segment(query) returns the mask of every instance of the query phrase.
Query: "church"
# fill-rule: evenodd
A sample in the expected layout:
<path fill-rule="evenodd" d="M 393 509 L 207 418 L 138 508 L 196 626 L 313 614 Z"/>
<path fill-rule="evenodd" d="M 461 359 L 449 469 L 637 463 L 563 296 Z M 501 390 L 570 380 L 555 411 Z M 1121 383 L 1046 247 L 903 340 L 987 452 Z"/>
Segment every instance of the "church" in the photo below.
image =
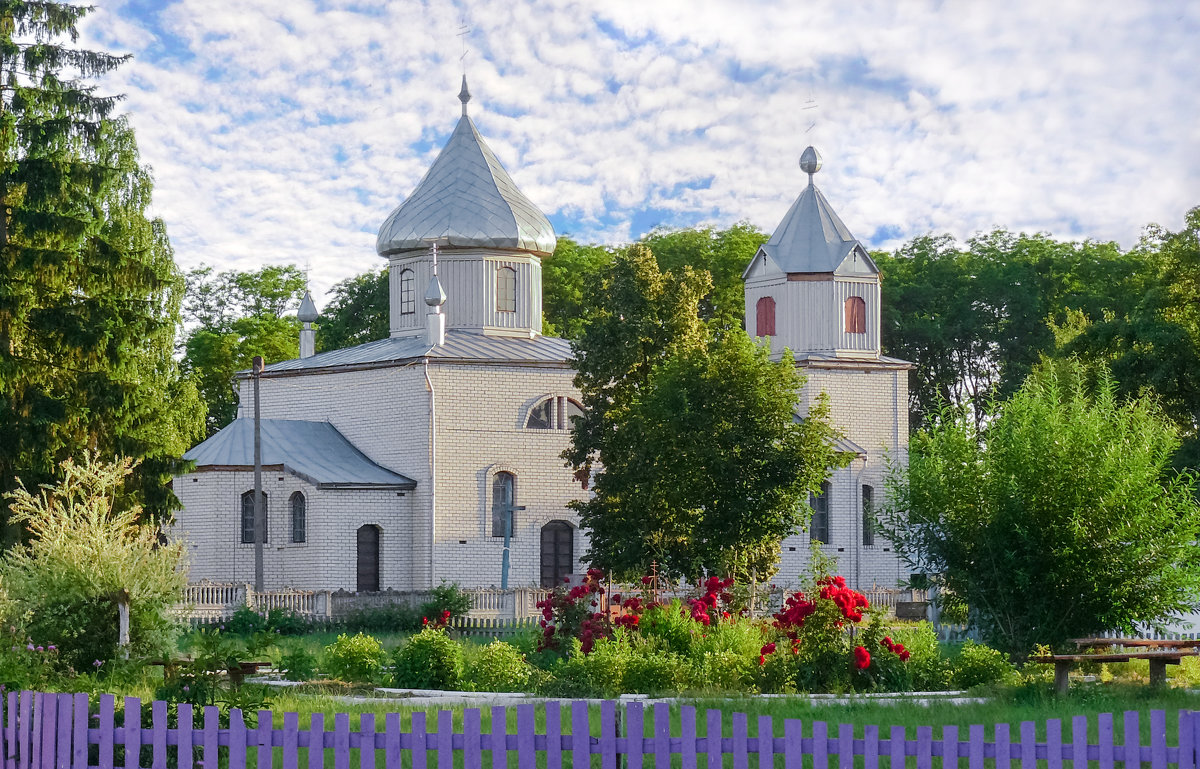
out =
<path fill-rule="evenodd" d="M 240 402 L 238 419 L 185 454 L 194 469 L 173 479 L 181 506 L 169 534 L 190 550 L 190 581 L 252 582 L 254 574 L 254 391 L 257 383 L 266 525 L 264 576 L 266 589 L 411 590 L 454 581 L 464 587 L 553 585 L 586 568 L 580 560 L 588 544 L 569 503 L 590 493 L 559 456 L 569 443 L 571 418 L 580 411 L 569 342 L 542 334 L 541 259 L 552 254 L 557 240 L 548 219 L 515 185 L 468 115 L 469 92 L 464 78 L 460 95 L 462 115 L 444 147 L 415 189 L 380 225 L 375 249 L 389 265 L 390 334 L 387 339 L 314 355 L 312 323 L 318 315 L 309 295 L 300 306 L 300 357 L 236 376 Z M 884 494 L 885 458 L 903 462 L 907 454 L 907 363 L 880 355 L 880 273 L 813 182 L 822 161 L 811 146 L 800 159 L 808 184 L 744 272 L 747 329 L 780 357 L 788 350 L 808 382 L 796 410 L 800 419 L 820 392 L 829 395 L 832 421 L 842 434 L 837 450 L 853 455 L 849 466 L 834 471 L 812 503 L 812 525 L 783 541 L 778 580 L 791 583 L 806 567 L 811 538 L 838 560 L 838 568 L 855 587 L 894 586 L 908 574 L 893 551 L 871 528 L 871 507 Z"/>

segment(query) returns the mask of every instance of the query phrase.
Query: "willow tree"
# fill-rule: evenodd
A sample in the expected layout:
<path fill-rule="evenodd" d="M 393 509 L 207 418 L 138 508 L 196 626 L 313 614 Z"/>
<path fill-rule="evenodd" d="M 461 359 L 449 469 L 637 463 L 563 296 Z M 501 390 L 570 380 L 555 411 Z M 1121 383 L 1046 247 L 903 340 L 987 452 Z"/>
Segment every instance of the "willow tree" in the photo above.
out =
<path fill-rule="evenodd" d="M 204 414 L 193 389 L 180 380 L 172 355 L 183 285 L 162 222 L 146 216 L 152 189 L 150 174 L 140 163 L 132 129 L 113 112 L 119 97 L 99 94 L 91 80 L 118 67 L 127 57 L 75 48 L 78 22 L 90 9 L 63 3 L 0 0 L 0 321 L 0 493 L 15 489 L 18 478 L 28 487 L 55 479 L 58 463 L 88 448 L 105 455 L 123 454 L 143 461 L 125 489 L 150 515 L 167 513 L 175 502 L 165 482 L 189 442 L 198 434 Z M 16 536 L 3 510 L 7 542 Z"/>

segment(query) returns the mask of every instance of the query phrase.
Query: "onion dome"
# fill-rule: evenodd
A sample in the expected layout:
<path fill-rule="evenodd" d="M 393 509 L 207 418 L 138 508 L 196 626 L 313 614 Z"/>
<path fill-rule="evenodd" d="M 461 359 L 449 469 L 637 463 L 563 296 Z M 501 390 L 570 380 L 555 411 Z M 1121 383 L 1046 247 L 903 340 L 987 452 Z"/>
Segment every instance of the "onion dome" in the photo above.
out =
<path fill-rule="evenodd" d="M 297 319 L 304 323 L 311 323 L 316 321 L 319 316 L 317 309 L 309 291 L 307 289 L 297 312 Z"/>
<path fill-rule="evenodd" d="M 425 251 L 433 243 L 452 248 L 482 248 L 528 252 L 544 256 L 552 253 L 557 243 L 553 228 L 542 212 L 519 190 L 479 133 L 468 115 L 466 106 L 471 97 L 464 78 L 459 98 L 463 106 L 463 114 L 444 148 L 410 196 L 386 218 L 379 231 L 376 246 L 378 254 L 385 256 L 408 251 Z"/>

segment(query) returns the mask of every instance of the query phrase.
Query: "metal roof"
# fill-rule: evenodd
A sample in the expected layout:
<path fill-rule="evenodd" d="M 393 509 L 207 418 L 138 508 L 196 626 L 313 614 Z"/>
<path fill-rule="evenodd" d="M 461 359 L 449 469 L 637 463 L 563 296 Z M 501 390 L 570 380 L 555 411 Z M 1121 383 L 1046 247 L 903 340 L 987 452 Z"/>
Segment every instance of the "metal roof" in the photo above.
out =
<path fill-rule="evenodd" d="M 470 99 L 464 76 L 462 93 L 463 115 L 442 151 L 409 197 L 386 218 L 378 233 L 376 249 L 381 256 L 406 251 L 428 249 L 433 242 L 450 247 L 474 247 L 524 251 L 545 255 L 551 254 L 557 244 L 553 228 L 542 212 L 519 190 L 466 113 L 466 102 Z"/>
<path fill-rule="evenodd" d="M 357 449 L 331 423 L 308 421 L 261 419 L 262 465 L 279 467 L 321 488 L 366 488 L 411 489 L 417 485 L 412 479 L 379 466 Z M 218 467 L 232 469 L 249 469 L 253 467 L 253 418 L 239 418 L 185 454 L 184 459 L 195 461 L 197 468 Z"/>
<path fill-rule="evenodd" d="M 264 374 L 373 365 L 401 364 L 426 357 L 436 360 L 482 361 L 508 363 L 548 363 L 567 364 L 573 356 L 569 341 L 555 337 L 539 336 L 534 338 L 520 337 L 491 336 L 475 331 L 447 329 L 444 345 L 430 346 L 423 336 L 392 337 L 344 349 L 321 353 L 313 356 L 274 363 L 265 367 Z M 242 371 L 238 376 L 248 376 L 249 371 Z"/>
<path fill-rule="evenodd" d="M 814 185 L 813 176 L 820 168 L 820 157 L 810 146 L 802 156 L 801 165 L 809 175 L 809 184 L 796 200 L 774 231 L 770 239 L 759 249 L 784 273 L 825 273 L 878 274 L 878 270 L 861 244 L 850 232 L 824 196 Z M 853 255 L 857 257 L 846 264 L 847 258 Z"/>

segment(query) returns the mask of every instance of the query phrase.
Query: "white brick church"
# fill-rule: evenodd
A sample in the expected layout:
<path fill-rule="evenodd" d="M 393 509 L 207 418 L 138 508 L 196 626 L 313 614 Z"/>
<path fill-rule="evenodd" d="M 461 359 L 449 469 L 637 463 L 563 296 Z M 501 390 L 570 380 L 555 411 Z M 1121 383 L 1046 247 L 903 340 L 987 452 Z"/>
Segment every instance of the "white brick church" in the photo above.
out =
<path fill-rule="evenodd" d="M 586 567 L 579 561 L 588 544 L 568 503 L 588 493 L 559 456 L 569 442 L 569 422 L 579 408 L 567 341 L 542 335 L 541 259 L 553 252 L 557 240 L 548 219 L 520 192 L 467 115 L 468 92 L 463 79 L 461 119 L 437 159 L 409 197 L 387 217 L 378 231 L 377 252 L 390 261 L 390 338 L 336 351 L 312 355 L 313 302 L 307 297 L 301 308 L 301 358 L 266 366 L 260 381 L 263 480 L 267 517 L 264 571 L 266 588 L 374 590 L 427 588 L 445 579 L 467 587 L 500 585 L 505 515 L 513 515 L 509 586 L 550 585 Z M 906 575 L 888 544 L 866 526 L 872 501 L 882 498 L 886 455 L 903 462 L 907 446 L 907 363 L 880 355 L 880 272 L 811 181 L 821 162 L 811 147 L 800 161 L 810 181 L 770 239 L 749 264 L 744 275 L 748 332 L 767 339 L 776 355 L 789 348 L 809 382 L 796 411 L 802 415 L 819 391 L 829 393 L 833 421 L 845 436 L 839 448 L 855 456 L 849 467 L 834 472 L 814 506 L 814 525 L 784 541 L 779 580 L 792 582 L 806 565 L 810 537 L 819 538 L 852 584 L 893 586 Z M 190 546 L 190 581 L 252 582 L 254 571 L 252 378 L 239 373 L 239 419 L 187 453 L 195 469 L 173 480 L 182 506 L 170 533 Z"/>

